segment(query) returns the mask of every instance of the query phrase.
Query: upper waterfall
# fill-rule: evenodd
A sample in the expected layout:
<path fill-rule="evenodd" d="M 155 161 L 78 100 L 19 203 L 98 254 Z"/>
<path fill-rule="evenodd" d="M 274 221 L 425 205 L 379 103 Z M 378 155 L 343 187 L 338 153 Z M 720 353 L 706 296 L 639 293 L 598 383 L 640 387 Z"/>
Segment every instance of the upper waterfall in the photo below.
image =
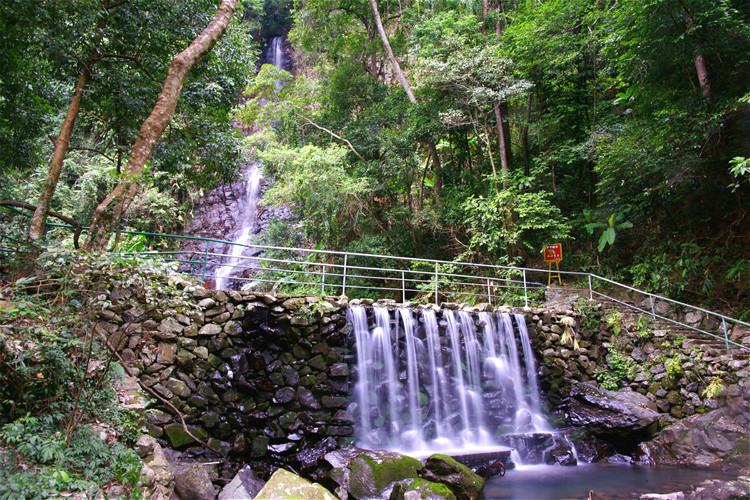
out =
<path fill-rule="evenodd" d="M 229 254 L 224 256 L 222 265 L 216 268 L 215 277 L 215 290 L 229 289 L 232 277 L 238 274 L 243 270 L 254 267 L 253 261 L 247 259 L 258 253 L 253 249 L 249 249 L 245 246 L 252 242 L 252 237 L 258 228 L 257 221 L 257 209 L 261 194 L 261 182 L 262 178 L 261 169 L 254 162 L 249 165 L 245 173 L 245 194 L 242 200 L 241 217 L 234 243 L 229 250 Z M 284 40 L 282 36 L 271 37 L 266 53 L 266 61 L 282 69 L 287 69 L 286 56 L 284 52 Z"/>

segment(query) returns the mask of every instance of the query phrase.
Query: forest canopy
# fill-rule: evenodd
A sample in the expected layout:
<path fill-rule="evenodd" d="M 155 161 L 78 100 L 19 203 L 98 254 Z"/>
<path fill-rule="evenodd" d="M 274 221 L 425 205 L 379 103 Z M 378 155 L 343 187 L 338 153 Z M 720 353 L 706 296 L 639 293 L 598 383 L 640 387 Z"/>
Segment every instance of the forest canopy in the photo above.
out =
<path fill-rule="evenodd" d="M 542 245 L 563 242 L 567 269 L 600 272 L 673 297 L 747 310 L 750 299 L 750 129 L 750 4 L 739 0 L 603 0 L 378 2 L 358 0 L 244 0 L 225 37 L 189 76 L 173 119 L 148 167 L 148 183 L 121 223 L 128 228 L 181 232 L 195 198 L 216 183 L 233 179 L 252 153 L 275 183 L 263 203 L 292 206 L 296 219 L 276 222 L 263 241 L 279 245 L 290 237 L 307 246 L 498 264 L 540 265 Z M 35 203 L 51 157 L 52 145 L 82 70 L 91 72 L 52 209 L 88 224 L 96 206 L 115 183 L 139 128 L 156 98 L 172 55 L 189 43 L 206 24 L 219 2 L 207 0 L 110 2 L 106 0 L 32 1 L 0 5 L 1 47 L 7 61 L 0 69 L 0 198 Z M 258 49 L 282 34 L 292 63 L 289 72 L 258 64 Z"/>

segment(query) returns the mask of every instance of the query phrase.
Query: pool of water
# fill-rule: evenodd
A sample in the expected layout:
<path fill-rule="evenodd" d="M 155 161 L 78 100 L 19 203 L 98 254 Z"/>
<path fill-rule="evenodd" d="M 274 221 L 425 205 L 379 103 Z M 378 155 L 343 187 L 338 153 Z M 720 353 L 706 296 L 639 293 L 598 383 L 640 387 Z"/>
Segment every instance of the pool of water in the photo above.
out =
<path fill-rule="evenodd" d="M 496 477 L 487 481 L 481 500 L 586 500 L 591 490 L 595 493 L 594 500 L 625 500 L 638 499 L 643 493 L 666 493 L 685 490 L 707 479 L 722 479 L 722 473 L 665 467 L 647 467 L 604 463 L 606 464 L 584 464 L 572 467 L 554 466 L 526 466 L 513 470 L 509 470 L 504 477 Z"/>

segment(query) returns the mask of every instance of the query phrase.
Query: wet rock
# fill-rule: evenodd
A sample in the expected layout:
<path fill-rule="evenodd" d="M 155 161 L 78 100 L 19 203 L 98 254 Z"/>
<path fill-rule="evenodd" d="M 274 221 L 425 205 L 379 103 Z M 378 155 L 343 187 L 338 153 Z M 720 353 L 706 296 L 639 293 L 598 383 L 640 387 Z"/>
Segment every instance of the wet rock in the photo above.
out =
<path fill-rule="evenodd" d="M 174 423 L 176 424 L 165 425 L 164 429 L 170 443 L 173 448 L 179 448 L 195 442 L 195 440 L 183 429 L 182 425 Z M 207 433 L 203 428 L 193 425 L 186 425 L 189 432 L 199 439 L 204 440 L 207 438 Z"/>
<path fill-rule="evenodd" d="M 748 452 L 750 452 L 750 430 L 747 426 L 738 424 L 736 420 L 723 414 L 722 410 L 715 410 L 705 414 L 697 414 L 687 418 L 663 430 L 653 439 L 640 445 L 641 459 L 645 462 L 652 464 L 684 465 L 703 468 L 741 467 L 746 465 Z"/>
<path fill-rule="evenodd" d="M 200 464 L 192 464 L 177 468 L 174 472 L 176 491 L 182 500 L 216 500 L 217 492 L 205 467 Z"/>
<path fill-rule="evenodd" d="M 218 500 L 253 500 L 263 487 L 265 482 L 258 478 L 250 467 L 245 466 L 237 473 L 230 483 L 224 487 L 218 497 Z"/>
<path fill-rule="evenodd" d="M 349 492 L 356 498 L 388 498 L 395 483 L 407 479 L 413 479 L 417 477 L 417 472 L 422 466 L 420 461 L 395 452 L 383 451 L 372 451 L 361 454 L 351 461 L 349 468 Z"/>
<path fill-rule="evenodd" d="M 401 481 L 395 484 L 389 500 L 456 500 L 456 496 L 446 485 L 428 481 L 420 478 Z"/>
<path fill-rule="evenodd" d="M 329 491 L 319 484 L 310 482 L 284 469 L 278 469 L 260 491 L 254 500 L 275 500 L 288 499 L 311 500 L 338 500 Z"/>
<path fill-rule="evenodd" d="M 427 458 L 424 465 L 424 468 L 419 471 L 421 477 L 430 481 L 446 485 L 455 495 L 458 500 L 476 500 L 479 496 L 484 486 L 484 480 L 464 465 L 445 455 L 436 454 Z"/>
<path fill-rule="evenodd" d="M 321 441 L 300 451 L 296 456 L 297 459 L 300 463 L 303 470 L 317 466 L 319 462 L 328 453 L 337 448 L 337 446 L 335 439 L 329 436 Z"/>
<path fill-rule="evenodd" d="M 568 404 L 568 408 L 571 422 L 575 425 L 585 427 L 595 434 L 611 436 L 622 439 L 641 441 L 651 435 L 656 431 L 661 414 L 651 408 L 652 404 L 646 397 L 638 393 L 630 391 L 607 391 L 585 383 L 579 383 L 571 389 Z"/>
<path fill-rule="evenodd" d="M 685 500 L 744 500 L 750 497 L 750 476 L 744 475 L 733 481 L 712 480 L 706 481 L 698 486 L 695 491 L 687 496 Z"/>

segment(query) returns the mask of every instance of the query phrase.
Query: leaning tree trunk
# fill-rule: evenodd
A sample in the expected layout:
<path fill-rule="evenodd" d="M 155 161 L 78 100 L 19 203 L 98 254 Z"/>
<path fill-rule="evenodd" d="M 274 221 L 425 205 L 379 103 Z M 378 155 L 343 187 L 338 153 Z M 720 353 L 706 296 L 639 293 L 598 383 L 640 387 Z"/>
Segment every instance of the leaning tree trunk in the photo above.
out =
<path fill-rule="evenodd" d="M 386 33 L 384 29 L 377 4 L 377 0 L 369 0 L 370 5 L 373 13 L 374 18 L 381 40 L 398 79 L 402 85 L 410 102 L 416 105 L 417 101 L 411 89 L 410 85 L 403 72 L 393 52 Z"/>
<path fill-rule="evenodd" d="M 172 60 L 161 92 L 151 113 L 143 123 L 132 149 L 123 175 L 123 179 L 103 201 L 97 206 L 84 249 L 86 251 L 100 250 L 105 248 L 115 224 L 127 209 L 140 188 L 138 181 L 162 134 L 172 120 L 183 84 L 190 70 L 210 51 L 225 32 L 234 13 L 239 0 L 223 0 L 209 24 L 192 43 Z"/>
<path fill-rule="evenodd" d="M 707 67 L 701 44 L 696 40 L 694 44 L 694 60 L 697 74 L 703 97 L 708 100 L 711 98 L 712 91 L 709 79 Z M 686 13 L 686 22 L 688 29 L 692 31 L 694 28 L 694 16 L 690 13 Z"/>
<path fill-rule="evenodd" d="M 61 174 L 64 160 L 70 145 L 70 141 L 75 122 L 80 110 L 80 102 L 84 88 L 90 77 L 90 65 L 92 61 L 88 60 L 85 64 L 75 88 L 73 97 L 69 105 L 60 133 L 54 142 L 55 146 L 48 173 L 32 218 L 29 234 L 30 239 L 36 241 L 43 237 L 51 201 Z"/>
<path fill-rule="evenodd" d="M 400 65 L 393 52 L 383 25 L 376 0 L 369 0 L 378 32 L 393 69 L 409 100 L 413 104 L 417 104 L 417 100 L 413 93 L 410 85 L 400 66 Z M 441 167 L 440 157 L 434 142 L 427 140 L 425 144 L 433 160 L 433 169 L 435 177 L 433 192 L 436 199 L 436 204 L 440 205 L 441 191 L 440 171 Z"/>

